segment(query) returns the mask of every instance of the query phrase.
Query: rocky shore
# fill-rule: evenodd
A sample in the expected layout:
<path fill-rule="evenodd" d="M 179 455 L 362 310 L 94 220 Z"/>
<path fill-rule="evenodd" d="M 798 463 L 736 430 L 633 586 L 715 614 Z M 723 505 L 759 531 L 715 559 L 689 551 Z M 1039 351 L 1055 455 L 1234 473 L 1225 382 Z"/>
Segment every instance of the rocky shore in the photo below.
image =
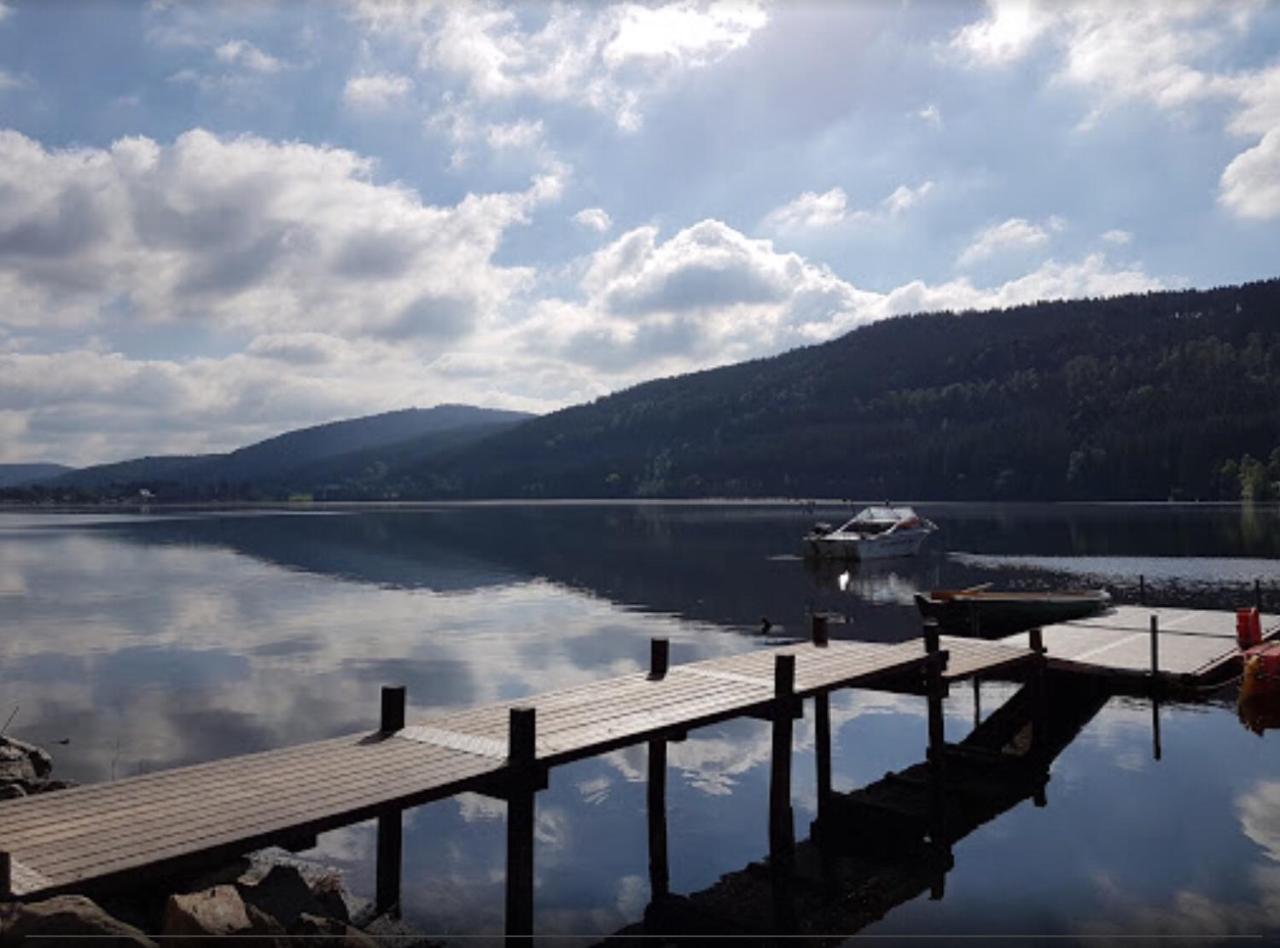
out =
<path fill-rule="evenodd" d="M 0 902 L 0 948 L 31 943 L 51 944 L 50 939 L 95 936 L 95 944 L 126 946 L 201 945 L 214 938 L 233 936 L 237 945 L 294 946 L 311 944 L 352 948 L 425 948 L 431 943 L 394 918 L 375 914 L 372 904 L 347 893 L 339 871 L 275 848 L 244 856 L 212 872 L 167 880 L 167 884 L 93 900 L 83 895 L 68 894 L 31 902 Z M 53 757 L 41 748 L 0 734 L 0 801 L 67 788 L 71 783 L 52 778 Z"/>

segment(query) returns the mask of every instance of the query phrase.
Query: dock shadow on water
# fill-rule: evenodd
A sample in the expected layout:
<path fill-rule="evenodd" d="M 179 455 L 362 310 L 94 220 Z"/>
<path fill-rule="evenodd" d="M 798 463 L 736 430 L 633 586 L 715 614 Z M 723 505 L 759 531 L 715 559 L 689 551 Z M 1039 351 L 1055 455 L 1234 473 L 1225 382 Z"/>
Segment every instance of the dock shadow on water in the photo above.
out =
<path fill-rule="evenodd" d="M 1279 590 L 1276 512 L 1220 508 L 919 506 L 943 528 L 916 559 L 872 566 L 814 567 L 792 557 L 812 515 L 791 505 L 613 505 L 144 517 L 0 517 L 0 712 L 20 708 L 8 733 L 52 747 L 59 775 L 91 783 L 376 728 L 381 685 L 406 684 L 412 717 L 518 698 L 645 670 L 651 637 L 669 638 L 673 665 L 746 653 L 807 632 L 808 612 L 831 614 L 830 638 L 892 644 L 921 634 L 914 592 L 992 582 L 1006 588 L 1048 588 L 1097 581 L 1133 603 L 1141 574 L 1154 601 L 1221 608 L 1249 603 L 1254 579 Z M 1237 705 L 1234 692 L 1154 708 L 1143 699 L 1055 688 L 1047 740 L 1030 756 L 1027 694 L 1018 683 L 956 684 L 937 708 L 913 688 L 833 694 L 823 719 L 811 702 L 793 723 L 792 849 L 782 876 L 770 856 L 781 827 L 769 820 L 773 724 L 748 718 L 712 724 L 665 746 L 666 879 L 652 875 L 648 744 L 622 747 L 554 769 L 534 808 L 534 928 L 539 941 L 584 944 L 648 930 L 672 939 L 699 922 L 742 933 L 1045 934 L 1098 938 L 1150 932 L 1198 939 L 1280 932 L 1280 762 L 1272 708 Z M 506 910 L 507 804 L 471 793 L 404 812 L 400 886 L 404 916 L 438 936 L 503 933 Z M 352 889 L 375 896 L 379 828 L 375 820 L 324 833 L 308 855 L 343 870 Z M 930 721 L 941 716 L 948 739 L 972 731 L 972 735 L 930 755 Z M 832 752 L 823 766 L 818 732 L 825 727 Z"/>

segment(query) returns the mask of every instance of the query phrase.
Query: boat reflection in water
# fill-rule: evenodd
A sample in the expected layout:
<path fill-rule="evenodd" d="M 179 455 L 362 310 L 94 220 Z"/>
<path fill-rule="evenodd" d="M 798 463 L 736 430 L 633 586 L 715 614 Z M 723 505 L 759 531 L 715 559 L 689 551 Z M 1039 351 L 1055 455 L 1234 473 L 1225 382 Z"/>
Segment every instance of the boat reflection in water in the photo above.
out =
<path fill-rule="evenodd" d="M 1239 719 L 1246 728 L 1261 737 L 1266 730 L 1280 729 L 1280 692 L 1249 694 L 1242 690 L 1237 703 L 1237 711 Z"/>

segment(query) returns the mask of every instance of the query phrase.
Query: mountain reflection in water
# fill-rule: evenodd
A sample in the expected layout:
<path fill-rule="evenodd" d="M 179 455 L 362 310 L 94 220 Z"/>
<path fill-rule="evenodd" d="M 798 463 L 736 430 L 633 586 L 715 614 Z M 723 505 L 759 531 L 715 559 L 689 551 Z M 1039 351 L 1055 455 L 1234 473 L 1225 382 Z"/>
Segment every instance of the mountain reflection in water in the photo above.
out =
<path fill-rule="evenodd" d="M 347 512 L 77 516 L 0 515 L 0 709 L 20 708 L 9 732 L 57 747 L 57 775 L 91 781 L 362 730 L 376 721 L 379 685 L 401 681 L 418 711 L 511 698 L 642 669 L 650 636 L 669 636 L 675 663 L 763 646 L 762 618 L 781 636 L 803 634 L 808 610 L 840 615 L 831 636 L 895 642 L 920 633 L 912 592 L 984 583 L 1023 589 L 1079 585 L 1080 556 L 1124 599 L 1141 573 L 1152 596 L 1183 605 L 1233 606 L 1251 600 L 1253 578 L 1269 579 L 1280 551 L 1280 523 L 1274 508 L 1099 506 L 917 506 L 942 527 L 916 559 L 880 564 L 815 564 L 801 559 L 799 539 L 814 519 L 839 520 L 847 507 L 658 505 L 453 506 Z M 1232 705 L 1166 706 L 1161 713 L 1163 760 L 1152 760 L 1150 705 L 1114 698 L 1053 761 L 1047 810 L 1025 800 L 956 843 L 943 901 L 914 897 L 865 930 L 872 934 L 1046 932 L 1084 937 L 1152 931 L 1186 935 L 1280 933 L 1280 761 L 1240 724 Z M 645 830 L 645 750 L 640 746 L 556 769 L 538 801 L 538 932 L 605 936 L 640 921 L 649 902 Z M 672 891 L 698 893 L 766 856 L 769 731 L 763 721 L 741 720 L 702 730 L 670 748 L 669 808 Z M 466 796 L 407 814 L 404 887 L 409 918 L 437 933 L 502 931 L 503 805 L 481 797 Z M 919 763 L 925 747 L 924 699 L 859 690 L 832 699 L 835 781 L 843 793 Z M 364 824 L 322 836 L 318 856 L 343 868 L 356 890 L 372 890 L 372 830 Z M 794 796 L 799 837 L 815 816 L 812 721 L 797 721 Z M 972 727 L 972 694 L 958 687 L 945 704 L 949 738 Z M 1013 687 L 986 681 L 981 706 L 996 709 L 1013 695 Z M 1183 568 L 1160 578 L 1171 557 Z"/>

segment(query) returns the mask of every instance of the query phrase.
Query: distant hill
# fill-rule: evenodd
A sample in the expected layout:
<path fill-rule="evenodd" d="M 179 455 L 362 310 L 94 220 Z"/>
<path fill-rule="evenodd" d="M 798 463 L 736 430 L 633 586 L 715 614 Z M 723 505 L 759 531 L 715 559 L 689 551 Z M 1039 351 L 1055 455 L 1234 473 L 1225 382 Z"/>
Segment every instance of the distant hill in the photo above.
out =
<path fill-rule="evenodd" d="M 162 499 L 244 499 L 275 496 L 311 489 L 318 481 L 342 484 L 357 480 L 365 469 L 378 464 L 380 451 L 388 451 L 388 456 L 418 462 L 429 455 L 435 444 L 454 445 L 532 417 L 524 413 L 445 404 L 429 409 L 407 409 L 294 430 L 226 454 L 146 457 L 72 470 L 45 482 L 49 487 L 113 495 L 132 494 L 145 487 Z"/>
<path fill-rule="evenodd" d="M 270 499 L 305 493 L 318 499 L 782 496 L 873 499 L 1048 500 L 1280 499 L 1280 279 L 1237 286 L 1042 303 L 989 312 L 916 314 L 877 322 L 829 342 L 750 362 L 654 381 L 542 417 L 453 406 L 393 413 L 292 432 L 227 455 L 201 458 L 152 458 L 69 473 L 53 481 L 118 496 L 167 478 L 160 499 Z"/>
<path fill-rule="evenodd" d="M 945 499 L 1132 499 L 1268 497 L 1280 490 L 1280 279 L 1239 286 L 1044 303 L 982 313 L 935 313 L 893 318 L 855 330 L 834 341 L 751 362 L 646 383 L 611 396 L 537 418 L 458 451 L 439 453 L 410 472 L 419 496 L 522 497 L 774 496 Z"/>
<path fill-rule="evenodd" d="M 0 464 L 0 487 L 7 487 L 31 483 L 59 475 L 73 469 L 65 465 L 50 463 L 13 463 L 11 464 Z"/>

